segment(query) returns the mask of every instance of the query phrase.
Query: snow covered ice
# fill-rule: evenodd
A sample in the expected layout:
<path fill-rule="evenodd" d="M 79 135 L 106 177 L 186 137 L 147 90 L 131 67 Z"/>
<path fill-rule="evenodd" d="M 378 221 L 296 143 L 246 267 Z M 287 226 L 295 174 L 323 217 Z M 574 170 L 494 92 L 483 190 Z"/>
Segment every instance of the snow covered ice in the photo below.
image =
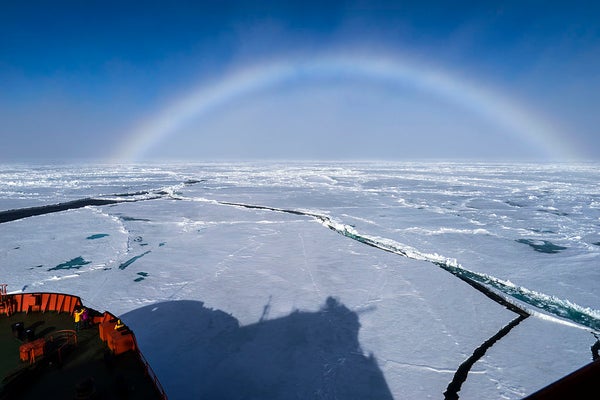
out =
<path fill-rule="evenodd" d="M 599 260 L 600 248 L 600 190 L 596 164 L 337 163 L 241 163 L 223 164 L 102 166 L 42 166 L 4 165 L 0 172 L 0 215 L 6 217 L 7 211 L 100 198 L 105 203 L 20 218 L 0 223 L 0 278 L 13 292 L 56 291 L 75 294 L 92 307 L 117 313 L 134 330 L 141 348 L 171 399 L 204 398 L 243 398 L 279 399 L 302 398 L 442 398 L 460 365 L 480 346 L 519 316 L 467 283 L 479 284 L 531 314 L 493 344 L 473 365 L 458 394 L 461 399 L 520 399 L 591 361 L 592 332 L 600 330 Z"/>

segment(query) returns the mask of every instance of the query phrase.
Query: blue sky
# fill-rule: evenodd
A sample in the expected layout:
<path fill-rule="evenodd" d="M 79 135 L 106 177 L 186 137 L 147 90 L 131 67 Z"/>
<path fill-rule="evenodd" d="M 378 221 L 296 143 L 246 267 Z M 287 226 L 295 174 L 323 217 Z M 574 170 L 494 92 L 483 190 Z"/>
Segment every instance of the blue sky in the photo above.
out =
<path fill-rule="evenodd" d="M 0 8 L 0 161 L 53 161 L 112 160 L 116 154 L 143 159 L 217 160 L 224 159 L 448 159 L 600 159 L 600 7 L 594 2 L 517 1 L 513 2 L 429 1 L 418 2 L 336 1 L 225 1 L 191 2 L 36 1 L 3 3 Z M 176 118 L 171 111 L 185 98 L 202 99 L 243 75 L 246 83 L 271 65 L 284 62 L 297 73 L 221 97 L 209 107 L 199 107 L 141 152 L 131 147 L 143 142 L 147 127 Z M 345 65 L 374 65 L 384 59 L 395 68 L 411 70 L 399 78 L 380 78 L 375 68 L 361 68 L 361 72 L 329 70 L 316 73 L 311 65 L 333 55 L 344 60 Z M 439 77 L 446 91 L 432 85 L 423 85 L 424 75 Z M 488 109 L 482 113 L 479 99 Z"/>

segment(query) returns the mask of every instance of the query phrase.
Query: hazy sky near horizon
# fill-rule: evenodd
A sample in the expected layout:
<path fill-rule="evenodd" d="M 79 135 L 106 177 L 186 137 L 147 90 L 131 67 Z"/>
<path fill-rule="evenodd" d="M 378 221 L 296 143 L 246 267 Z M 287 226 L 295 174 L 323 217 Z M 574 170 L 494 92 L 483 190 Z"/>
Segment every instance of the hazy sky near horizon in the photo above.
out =
<path fill-rule="evenodd" d="M 600 160 L 600 5 L 593 1 L 501 1 L 495 2 L 447 1 L 202 1 L 198 2 L 120 1 L 2 2 L 0 14 L 0 162 L 59 161 L 221 160 L 242 159 L 373 159 L 392 160 L 435 159 Z"/>

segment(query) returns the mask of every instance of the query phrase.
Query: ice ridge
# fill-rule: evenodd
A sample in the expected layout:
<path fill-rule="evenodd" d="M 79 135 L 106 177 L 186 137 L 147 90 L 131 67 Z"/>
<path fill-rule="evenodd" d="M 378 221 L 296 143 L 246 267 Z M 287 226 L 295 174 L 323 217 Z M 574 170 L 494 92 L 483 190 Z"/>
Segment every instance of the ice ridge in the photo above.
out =
<path fill-rule="evenodd" d="M 600 331 L 600 311 L 578 305 L 573 302 L 522 287 L 508 281 L 486 274 L 473 271 L 464 267 L 455 259 L 434 253 L 423 253 L 410 246 L 402 244 L 390 239 L 366 236 L 358 232 L 355 228 L 333 219 L 327 215 L 312 211 L 292 210 L 274 207 L 231 202 L 216 201 L 220 204 L 247 208 L 268 210 L 306 216 L 314 218 L 326 227 L 344 236 L 373 247 L 412 259 L 430 262 L 452 274 L 469 284 L 493 300 L 520 315 L 538 314 L 526 309 L 524 304 L 536 307 L 554 316 L 568 320 L 596 331 Z M 519 300 L 518 304 L 509 298 Z"/>

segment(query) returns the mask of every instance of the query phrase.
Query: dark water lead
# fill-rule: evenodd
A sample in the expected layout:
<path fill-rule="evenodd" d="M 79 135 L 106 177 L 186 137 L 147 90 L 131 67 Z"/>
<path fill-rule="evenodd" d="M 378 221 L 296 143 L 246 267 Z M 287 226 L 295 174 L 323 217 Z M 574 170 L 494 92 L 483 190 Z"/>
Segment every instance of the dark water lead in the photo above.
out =
<path fill-rule="evenodd" d="M 546 234 L 555 234 L 556 232 L 552 230 L 532 229 L 530 230 L 535 233 Z"/>
<path fill-rule="evenodd" d="M 549 241 L 545 240 L 521 239 L 517 239 L 516 242 L 529 245 L 531 247 L 536 251 L 544 253 L 552 254 L 557 253 L 563 250 L 567 249 L 567 247 L 556 245 Z"/>
<path fill-rule="evenodd" d="M 85 238 L 88 240 L 93 240 L 98 239 L 109 236 L 109 234 L 94 234 L 87 237 Z"/>
<path fill-rule="evenodd" d="M 116 200 L 91 198 L 82 199 L 56 204 L 41 206 L 4 211 L 0 211 L 0 223 L 8 222 L 31 217 L 74 209 L 82 208 L 88 206 L 98 206 L 115 204 L 121 202 Z"/>
<path fill-rule="evenodd" d="M 519 315 L 519 316 L 475 349 L 472 355 L 468 358 L 459 366 L 447 388 L 444 394 L 444 400 L 456 400 L 460 398 L 458 394 L 463 384 L 466 380 L 471 369 L 474 364 L 485 355 L 486 351 L 494 345 L 499 340 L 505 336 L 522 321 L 528 317 L 527 315 Z"/>
<path fill-rule="evenodd" d="M 78 269 L 85 265 L 92 263 L 90 261 L 86 261 L 82 256 L 79 256 L 68 261 L 60 264 L 52 268 L 48 269 L 48 271 L 54 270 L 71 269 Z"/>
<path fill-rule="evenodd" d="M 466 282 L 478 282 L 493 288 L 504 294 L 514 298 L 522 302 L 536 307 L 558 317 L 566 319 L 590 328 L 596 331 L 600 330 L 600 320 L 592 314 L 586 309 L 578 306 L 567 301 L 555 297 L 542 294 L 525 288 L 510 284 L 486 275 L 439 263 L 438 265 L 452 273 Z M 504 300 L 507 307 L 512 304 Z M 512 310 L 517 312 L 518 308 Z"/>
<path fill-rule="evenodd" d="M 137 256 L 135 256 L 126 261 L 119 266 L 118 268 L 122 270 L 126 269 L 129 266 L 134 262 L 140 258 L 151 252 L 152 251 L 147 251 Z"/>
<path fill-rule="evenodd" d="M 126 202 L 131 202 L 151 200 L 157 199 L 171 194 L 163 190 L 154 190 L 150 191 L 144 191 L 112 195 L 120 198 L 119 199 L 97 198 L 86 198 L 78 199 L 61 203 L 25 208 L 0 211 L 0 223 L 3 223 L 36 216 L 64 211 L 81 208 L 89 206 L 98 206 L 111 205 Z M 192 185 L 201 181 L 190 180 L 185 182 L 186 185 Z M 148 195 L 148 197 L 136 199 L 130 198 L 141 195 Z"/>
<path fill-rule="evenodd" d="M 123 221 L 132 221 L 130 222 L 136 221 L 149 222 L 152 220 L 144 218 L 140 218 L 125 216 L 120 216 L 122 217 L 118 217 Z"/>
<path fill-rule="evenodd" d="M 569 214 L 565 212 L 557 211 L 559 210 L 547 209 L 537 209 L 538 212 L 542 212 L 552 214 L 558 216 L 568 216 Z"/>
<path fill-rule="evenodd" d="M 134 282 L 140 282 L 144 280 L 145 278 L 149 276 L 149 273 L 143 272 L 139 272 L 136 274 L 140 276 L 139 277 L 135 279 L 134 278 Z"/>

